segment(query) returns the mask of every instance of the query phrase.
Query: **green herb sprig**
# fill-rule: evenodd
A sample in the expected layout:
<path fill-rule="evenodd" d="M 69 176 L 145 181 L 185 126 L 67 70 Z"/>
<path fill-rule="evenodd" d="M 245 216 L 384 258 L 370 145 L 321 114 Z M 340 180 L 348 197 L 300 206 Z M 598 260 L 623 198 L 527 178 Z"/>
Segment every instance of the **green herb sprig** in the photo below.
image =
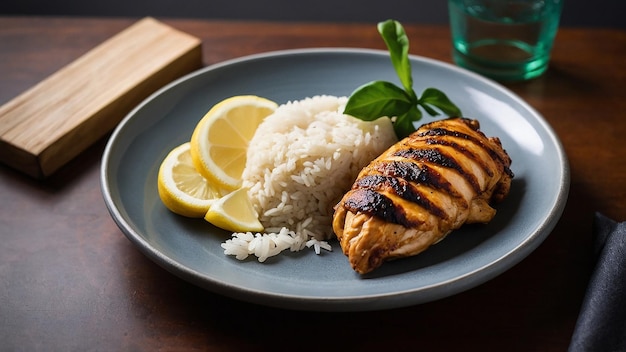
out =
<path fill-rule="evenodd" d="M 409 53 L 409 40 L 403 27 L 398 21 L 388 20 L 377 24 L 377 28 L 386 44 L 390 54 L 391 61 L 403 87 L 398 87 L 392 83 L 384 81 L 372 81 L 357 88 L 349 98 L 344 113 L 366 121 L 371 121 L 383 116 L 395 117 L 394 130 L 398 138 L 403 138 L 416 130 L 413 122 L 421 120 L 422 115 L 421 108 L 431 116 L 439 116 L 437 109 L 451 117 L 463 115 L 460 110 L 442 91 L 435 88 L 426 88 L 418 98 L 413 88 L 413 81 Z"/>

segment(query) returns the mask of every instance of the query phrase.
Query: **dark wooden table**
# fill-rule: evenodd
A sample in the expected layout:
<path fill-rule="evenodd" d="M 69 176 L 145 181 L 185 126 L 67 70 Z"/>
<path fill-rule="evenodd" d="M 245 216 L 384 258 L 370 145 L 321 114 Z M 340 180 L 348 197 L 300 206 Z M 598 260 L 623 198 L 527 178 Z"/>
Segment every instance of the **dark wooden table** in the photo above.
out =
<path fill-rule="evenodd" d="M 323 313 L 282 310 L 241 302 L 205 291 L 172 275 L 142 255 L 118 229 L 106 209 L 100 192 L 99 177 L 101 156 L 106 140 L 101 140 L 45 182 L 33 180 L 5 166 L 0 166 L 0 345 L 7 350 L 104 351 L 239 350 L 299 349 L 396 350 L 564 351 L 568 346 L 593 263 L 591 253 L 593 213 L 599 211 L 616 220 L 626 220 L 626 32 L 617 30 L 561 28 L 557 37 L 551 67 L 543 77 L 530 82 L 507 85 L 545 116 L 560 137 L 571 163 L 571 195 L 561 220 L 546 241 L 526 259 L 502 275 L 474 289 L 434 302 L 395 310 L 355 313 Z M 0 104 L 6 102 L 99 43 L 133 23 L 138 19 L 0 17 Z M 165 23 L 203 39 L 204 60 L 207 65 L 244 55 L 279 49 L 306 47 L 362 47 L 385 49 L 373 24 L 317 24 L 209 21 L 158 18 Z M 412 41 L 412 53 L 450 62 L 449 28 L 404 24 Z"/>

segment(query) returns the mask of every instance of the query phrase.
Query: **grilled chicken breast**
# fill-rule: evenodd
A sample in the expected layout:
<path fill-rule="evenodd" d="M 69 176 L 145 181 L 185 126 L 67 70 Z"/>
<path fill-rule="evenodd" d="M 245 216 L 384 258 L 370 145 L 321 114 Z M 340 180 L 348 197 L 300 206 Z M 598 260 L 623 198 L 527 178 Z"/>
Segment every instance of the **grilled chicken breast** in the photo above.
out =
<path fill-rule="evenodd" d="M 415 255 L 423 251 L 466 223 L 488 223 L 497 212 L 489 205 L 505 198 L 509 191 L 513 174 L 510 169 L 511 160 L 497 137 L 487 138 L 479 129 L 479 121 L 462 118 L 450 118 L 425 124 L 412 134 L 391 147 L 362 170 L 351 188 L 335 207 L 333 218 L 333 229 L 353 269 L 360 274 L 371 272 L 387 260 Z"/>

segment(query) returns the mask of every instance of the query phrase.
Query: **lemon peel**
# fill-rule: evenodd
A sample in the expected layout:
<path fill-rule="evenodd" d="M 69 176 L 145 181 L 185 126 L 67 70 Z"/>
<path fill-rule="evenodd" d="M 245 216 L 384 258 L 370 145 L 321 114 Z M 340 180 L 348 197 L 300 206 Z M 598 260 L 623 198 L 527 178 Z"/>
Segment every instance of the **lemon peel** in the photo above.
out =
<path fill-rule="evenodd" d="M 261 232 L 265 229 L 258 218 L 258 215 L 248 197 L 247 188 L 240 188 L 216 200 L 205 214 L 205 220 L 218 227 L 233 232 Z"/>
<path fill-rule="evenodd" d="M 248 145 L 260 123 L 277 108 L 278 104 L 268 99 L 252 95 L 241 95 L 227 98 L 213 106 L 197 124 L 191 138 L 191 156 L 196 169 L 210 182 L 224 189 L 235 190 L 241 186 L 241 175 L 245 167 Z"/>
<path fill-rule="evenodd" d="M 215 187 L 198 172 L 192 162 L 190 152 L 190 143 L 186 142 L 172 149 L 164 159 L 161 164 L 158 172 L 157 181 L 159 197 L 165 206 L 171 211 L 177 214 L 188 217 L 200 218 L 204 216 L 215 200 L 220 198 L 222 194 L 221 190 Z"/>

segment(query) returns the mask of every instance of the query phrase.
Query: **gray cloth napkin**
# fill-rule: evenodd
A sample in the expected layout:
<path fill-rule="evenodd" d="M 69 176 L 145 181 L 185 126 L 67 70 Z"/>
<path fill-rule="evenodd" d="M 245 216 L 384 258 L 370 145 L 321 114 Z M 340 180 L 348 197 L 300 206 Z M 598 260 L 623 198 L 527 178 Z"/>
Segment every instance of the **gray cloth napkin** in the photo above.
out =
<path fill-rule="evenodd" d="M 626 351 L 626 222 L 618 223 L 600 213 L 596 213 L 593 226 L 594 236 L 594 252 L 596 263 L 594 270 L 590 279 L 569 348 L 570 352 L 588 351 L 611 352 Z"/>

